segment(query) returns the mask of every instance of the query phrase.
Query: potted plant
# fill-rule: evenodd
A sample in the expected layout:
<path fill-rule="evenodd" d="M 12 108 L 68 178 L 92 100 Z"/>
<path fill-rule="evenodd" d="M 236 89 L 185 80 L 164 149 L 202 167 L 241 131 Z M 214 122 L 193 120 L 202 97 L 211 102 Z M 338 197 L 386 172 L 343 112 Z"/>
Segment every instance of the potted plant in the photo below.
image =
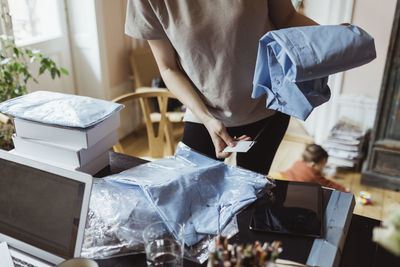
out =
<path fill-rule="evenodd" d="M 46 72 L 50 73 L 52 79 L 59 77 L 63 74 L 67 75 L 69 74 L 67 70 L 63 68 L 58 68 L 56 64 L 52 59 L 41 54 L 40 51 L 17 47 L 12 36 L 0 35 L 0 102 L 25 94 L 27 91 L 27 84 L 31 81 L 38 83 L 36 78 Z M 1 113 L 0 128 L 0 148 L 8 150 L 13 148 L 12 140 L 11 137 L 14 131 L 13 125 L 7 122 L 7 121 Z M 39 70 L 37 75 L 33 75 L 30 69 L 36 61 L 39 65 Z"/>

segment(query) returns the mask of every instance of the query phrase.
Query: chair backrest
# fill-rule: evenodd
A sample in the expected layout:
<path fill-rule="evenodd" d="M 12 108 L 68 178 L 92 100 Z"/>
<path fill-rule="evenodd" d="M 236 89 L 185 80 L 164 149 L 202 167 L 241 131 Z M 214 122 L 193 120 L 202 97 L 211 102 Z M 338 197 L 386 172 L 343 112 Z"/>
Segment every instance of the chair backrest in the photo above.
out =
<path fill-rule="evenodd" d="M 174 146 L 171 122 L 169 120 L 167 116 L 167 103 L 169 98 L 176 98 L 171 92 L 165 89 L 147 88 L 141 88 L 136 92 L 128 93 L 112 100 L 115 102 L 122 104 L 130 100 L 139 99 L 143 114 L 147 132 L 150 155 L 153 158 L 160 158 L 164 156 L 164 147 L 166 146 L 167 150 L 167 154 L 172 155 L 174 151 Z M 156 98 L 159 106 L 159 114 L 155 114 L 150 110 L 149 101 L 150 98 Z M 115 152 L 124 153 L 124 151 L 120 143 L 117 143 L 113 148 Z M 153 122 L 155 121 L 152 117 L 152 115 L 160 115 L 154 117 L 158 117 L 157 121 L 158 123 L 158 129 L 155 129 Z"/>
<path fill-rule="evenodd" d="M 150 48 L 141 48 L 139 49 L 135 49 L 131 51 L 130 57 L 130 61 L 132 72 L 134 77 L 135 83 L 136 88 L 147 87 L 151 87 L 152 79 L 157 77 L 161 77 L 159 70 L 154 57 Z"/>

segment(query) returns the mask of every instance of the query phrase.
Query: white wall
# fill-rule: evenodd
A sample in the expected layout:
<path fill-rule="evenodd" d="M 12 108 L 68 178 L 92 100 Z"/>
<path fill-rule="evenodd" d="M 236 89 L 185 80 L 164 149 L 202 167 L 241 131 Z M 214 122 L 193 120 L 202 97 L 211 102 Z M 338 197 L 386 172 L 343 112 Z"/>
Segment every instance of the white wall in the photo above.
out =
<path fill-rule="evenodd" d="M 383 75 L 386 58 L 394 16 L 396 0 L 383 0 L 379 1 L 373 0 L 356 0 L 353 15 L 353 23 L 361 27 L 368 32 L 375 38 L 375 42 L 377 54 L 377 58 L 373 62 L 355 69 L 347 71 L 344 76 L 342 94 L 360 95 L 375 99 L 378 99 Z"/>
<path fill-rule="evenodd" d="M 104 81 L 105 85 L 105 95 L 107 99 L 112 99 L 123 94 L 133 91 L 133 81 L 130 79 L 131 73 L 129 58 L 129 54 L 132 48 L 131 38 L 125 35 L 124 31 L 126 8 L 126 0 L 114 1 L 116 0 L 104 0 L 100 1 L 96 1 L 96 8 L 97 20 L 99 27 L 99 32 L 101 35 L 101 56 L 104 60 L 103 67 L 107 77 L 107 81 Z M 125 107 L 121 112 L 121 126 L 119 130 L 120 139 L 127 135 L 137 128 L 141 121 L 141 115 L 139 103 L 136 101 L 125 102 Z"/>
<path fill-rule="evenodd" d="M 374 37 L 377 55 L 376 59 L 368 64 L 348 71 L 344 73 L 343 84 L 341 91 L 340 103 L 338 112 L 340 116 L 346 116 L 355 121 L 362 124 L 366 128 L 372 128 L 375 120 L 376 111 L 377 107 L 386 60 L 394 16 L 395 7 L 397 2 L 396 0 L 386 0 L 379 2 L 372 0 L 355 0 L 352 23 L 363 28 Z"/>
<path fill-rule="evenodd" d="M 129 53 L 132 48 L 132 40 L 124 34 L 125 13 L 126 7 L 126 0 L 87 0 L 83 1 L 75 0 L 68 0 L 68 13 L 74 65 L 76 75 L 77 93 L 80 95 L 85 95 L 109 100 L 133 90 L 133 84 L 130 79 L 131 73 L 129 62 Z M 125 109 L 121 111 L 121 116 L 120 139 L 136 129 L 141 120 L 140 106 L 136 103 L 127 103 Z"/>
<path fill-rule="evenodd" d="M 372 35 L 375 39 L 377 54 L 377 59 L 370 63 L 361 67 L 342 73 L 330 76 L 329 84 L 331 88 L 332 94 L 331 100 L 314 110 L 311 115 L 304 124 L 307 131 L 310 135 L 314 136 L 317 143 L 322 143 L 327 138 L 329 131 L 336 121 L 342 117 L 347 117 L 362 125 L 366 128 L 373 127 L 380 87 L 392 25 L 396 0 L 386 0 L 378 2 L 373 0 L 305 0 L 305 6 L 304 11 L 306 15 L 322 24 L 338 24 L 344 22 L 349 22 L 361 27 Z"/>

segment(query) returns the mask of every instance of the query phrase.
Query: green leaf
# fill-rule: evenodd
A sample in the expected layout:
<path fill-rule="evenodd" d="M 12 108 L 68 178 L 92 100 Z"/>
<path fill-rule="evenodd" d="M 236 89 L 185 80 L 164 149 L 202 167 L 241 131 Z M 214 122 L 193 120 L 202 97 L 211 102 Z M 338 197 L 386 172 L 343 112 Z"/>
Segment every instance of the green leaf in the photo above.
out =
<path fill-rule="evenodd" d="M 39 70 L 39 75 L 42 75 L 46 69 L 46 66 L 44 65 L 42 65 Z"/>
<path fill-rule="evenodd" d="M 32 75 L 28 72 L 24 73 L 24 81 L 25 85 L 30 79 L 33 79 Z"/>
<path fill-rule="evenodd" d="M 17 62 L 15 62 L 14 65 L 14 70 L 18 73 L 24 72 L 23 71 L 24 67 L 21 63 Z"/>
<path fill-rule="evenodd" d="M 69 75 L 69 74 L 68 70 L 65 69 L 61 67 L 60 70 L 63 74 L 68 75 Z"/>
<path fill-rule="evenodd" d="M 0 102 L 27 93 L 26 85 L 31 80 L 38 84 L 36 77 L 32 76 L 30 69 L 33 63 L 38 62 L 39 64 L 39 72 L 37 76 L 41 75 L 48 70 L 52 78 L 61 77 L 61 74 L 69 75 L 68 71 L 62 68 L 58 68 L 56 63 L 49 57 L 45 56 L 38 50 L 33 50 L 29 48 L 20 48 L 16 46 L 13 38 L 5 35 L 0 36 L 0 56 Z"/>
<path fill-rule="evenodd" d="M 51 78 L 54 79 L 55 79 L 56 74 L 56 70 L 57 69 L 53 68 L 51 70 Z"/>
<path fill-rule="evenodd" d="M 25 86 L 24 84 L 21 88 L 21 90 L 22 94 L 26 94 L 27 92 L 26 84 Z"/>
<path fill-rule="evenodd" d="M 14 47 L 13 46 L 13 51 L 14 53 L 17 57 L 21 55 L 21 52 L 18 48 Z"/>
<path fill-rule="evenodd" d="M 40 62 L 41 64 L 42 65 L 47 67 L 49 65 L 48 62 L 47 58 L 42 58 Z"/>
<path fill-rule="evenodd" d="M 3 72 L 4 74 L 5 79 L 8 80 L 12 80 L 11 74 L 8 72 Z"/>

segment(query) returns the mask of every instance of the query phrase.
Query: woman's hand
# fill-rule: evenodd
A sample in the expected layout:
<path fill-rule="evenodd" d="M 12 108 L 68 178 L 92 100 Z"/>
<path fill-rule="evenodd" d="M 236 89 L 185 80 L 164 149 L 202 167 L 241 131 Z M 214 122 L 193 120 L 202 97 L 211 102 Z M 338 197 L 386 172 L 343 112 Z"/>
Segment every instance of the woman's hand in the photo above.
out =
<path fill-rule="evenodd" d="M 216 157 L 219 158 L 226 158 L 228 157 L 232 154 L 228 152 L 221 152 L 228 146 L 229 146 L 233 147 L 237 141 L 249 141 L 252 139 L 251 138 L 245 135 L 243 135 L 237 138 L 236 137 L 232 138 L 228 133 L 226 129 L 226 128 L 222 122 L 216 119 L 213 119 L 209 120 L 204 124 L 208 131 L 210 135 L 215 148 Z"/>
<path fill-rule="evenodd" d="M 232 148 L 235 144 L 235 141 L 228 133 L 225 126 L 224 125 L 220 120 L 214 119 L 210 119 L 212 120 L 209 120 L 205 123 L 204 124 L 207 129 L 209 133 L 215 148 L 216 157 L 219 158 L 225 158 L 229 157 L 231 153 L 225 152 L 221 152 L 228 146 L 232 146 Z"/>

